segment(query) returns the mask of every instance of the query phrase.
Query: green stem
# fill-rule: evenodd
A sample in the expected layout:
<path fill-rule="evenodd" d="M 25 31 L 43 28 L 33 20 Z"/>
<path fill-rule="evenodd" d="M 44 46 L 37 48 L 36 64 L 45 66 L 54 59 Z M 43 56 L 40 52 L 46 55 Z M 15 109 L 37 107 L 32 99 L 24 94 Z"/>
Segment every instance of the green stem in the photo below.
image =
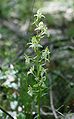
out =
<path fill-rule="evenodd" d="M 38 101 L 38 119 L 40 119 L 40 88 L 39 86 L 39 90 Z"/>
<path fill-rule="evenodd" d="M 37 77 L 39 77 L 39 64 L 40 66 L 39 61 L 40 53 L 39 48 L 36 52 L 37 60 L 36 60 L 37 72 Z M 38 89 L 39 93 L 38 91 L 38 98 L 37 96 L 38 101 L 37 99 L 38 105 L 38 115 L 37 119 L 40 119 L 40 85 L 39 85 Z"/>

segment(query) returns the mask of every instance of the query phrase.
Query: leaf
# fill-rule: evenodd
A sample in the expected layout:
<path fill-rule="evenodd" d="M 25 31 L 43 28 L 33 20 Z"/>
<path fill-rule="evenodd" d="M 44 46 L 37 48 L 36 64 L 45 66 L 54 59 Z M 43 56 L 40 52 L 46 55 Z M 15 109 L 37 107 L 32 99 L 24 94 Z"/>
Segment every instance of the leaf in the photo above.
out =
<path fill-rule="evenodd" d="M 26 64 L 30 64 L 30 60 L 29 55 L 28 57 L 25 53 L 25 62 Z"/>
<path fill-rule="evenodd" d="M 33 74 L 34 70 L 34 66 L 33 65 L 27 73 L 27 75 L 32 74 Z"/>
<path fill-rule="evenodd" d="M 31 86 L 29 85 L 28 89 L 28 93 L 32 98 L 33 94 L 33 91 Z"/>
<path fill-rule="evenodd" d="M 49 61 L 50 55 L 50 53 L 48 47 L 46 47 L 46 48 L 42 53 L 42 59 L 46 60 L 45 61 L 45 62 L 48 61 Z"/>
<path fill-rule="evenodd" d="M 17 116 L 17 119 L 26 119 L 26 117 L 23 113 L 19 113 Z"/>

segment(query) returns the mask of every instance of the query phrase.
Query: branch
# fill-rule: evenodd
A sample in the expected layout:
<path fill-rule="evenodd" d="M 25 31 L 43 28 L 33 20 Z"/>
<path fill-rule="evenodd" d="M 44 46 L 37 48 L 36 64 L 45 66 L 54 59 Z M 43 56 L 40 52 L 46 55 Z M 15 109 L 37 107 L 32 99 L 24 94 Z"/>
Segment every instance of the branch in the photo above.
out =
<path fill-rule="evenodd" d="M 53 113 L 49 112 L 45 112 L 41 107 L 40 109 L 41 115 L 48 116 L 53 116 Z"/>
<path fill-rule="evenodd" d="M 48 116 L 53 116 L 53 113 L 51 112 L 45 112 L 41 107 L 40 109 L 41 115 Z M 63 117 L 66 117 L 58 110 L 61 108 L 59 108 L 55 110 L 57 113 Z M 42 107 L 46 108 L 50 111 L 52 111 L 51 107 L 45 106 Z"/>
<path fill-rule="evenodd" d="M 1 107 L 0 106 L 0 110 L 1 110 L 12 119 L 14 119 L 10 114 Z"/>
<path fill-rule="evenodd" d="M 54 107 L 53 100 L 52 87 L 50 87 L 50 103 L 53 114 L 55 118 L 55 119 L 59 119 L 58 118 L 56 111 Z"/>

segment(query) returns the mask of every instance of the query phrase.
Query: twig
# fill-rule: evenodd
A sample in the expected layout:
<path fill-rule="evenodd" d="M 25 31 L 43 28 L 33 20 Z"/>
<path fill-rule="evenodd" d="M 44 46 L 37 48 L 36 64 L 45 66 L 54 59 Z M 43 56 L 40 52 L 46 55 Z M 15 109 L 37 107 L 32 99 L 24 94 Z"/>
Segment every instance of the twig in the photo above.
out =
<path fill-rule="evenodd" d="M 40 109 L 41 115 L 47 116 L 50 115 L 48 116 L 53 116 L 53 113 L 51 112 L 45 112 L 41 107 Z"/>
<path fill-rule="evenodd" d="M 1 107 L 0 108 L 1 112 L 2 111 L 12 119 L 14 119 L 10 114 Z"/>
<path fill-rule="evenodd" d="M 56 111 L 54 107 L 53 100 L 52 87 L 50 89 L 50 103 L 53 114 L 55 118 L 55 119 L 59 119 L 58 118 Z"/>
<path fill-rule="evenodd" d="M 35 0 L 33 0 L 31 8 L 31 13 L 29 21 L 29 28 L 31 26 L 31 22 L 33 17 L 33 11 L 35 3 Z M 27 33 L 29 30 L 28 28 Z"/>

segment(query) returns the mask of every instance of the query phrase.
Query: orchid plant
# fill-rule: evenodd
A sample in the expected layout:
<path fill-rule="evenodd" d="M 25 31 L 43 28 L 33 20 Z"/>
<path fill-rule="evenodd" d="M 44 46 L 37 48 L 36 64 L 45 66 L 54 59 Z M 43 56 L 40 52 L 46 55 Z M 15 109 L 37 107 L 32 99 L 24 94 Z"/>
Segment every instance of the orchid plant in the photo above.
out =
<path fill-rule="evenodd" d="M 35 82 L 33 85 L 29 85 L 28 88 L 28 92 L 27 92 L 32 98 L 33 96 L 38 108 L 36 109 L 38 110 L 37 113 L 38 113 L 36 118 L 39 119 L 40 119 L 40 101 L 42 96 L 44 96 L 45 91 L 47 88 L 46 84 L 47 74 L 47 69 L 45 67 L 46 62 L 50 62 L 50 52 L 48 46 L 44 49 L 43 50 L 43 46 L 41 44 L 41 39 L 42 41 L 46 34 L 48 36 L 47 28 L 45 24 L 43 23 L 42 18 L 45 18 L 44 14 L 43 16 L 42 13 L 39 11 L 41 10 L 38 10 L 36 15 L 34 15 L 35 19 L 33 25 L 35 25 L 35 29 L 36 35 L 32 37 L 31 41 L 32 42 L 28 43 L 30 49 L 31 47 L 34 52 L 34 56 L 27 56 L 25 53 L 25 64 L 26 62 L 27 66 L 31 66 L 29 70 L 27 71 L 27 75 L 29 78 L 31 74 L 32 75 L 34 79 L 34 83 Z"/>

